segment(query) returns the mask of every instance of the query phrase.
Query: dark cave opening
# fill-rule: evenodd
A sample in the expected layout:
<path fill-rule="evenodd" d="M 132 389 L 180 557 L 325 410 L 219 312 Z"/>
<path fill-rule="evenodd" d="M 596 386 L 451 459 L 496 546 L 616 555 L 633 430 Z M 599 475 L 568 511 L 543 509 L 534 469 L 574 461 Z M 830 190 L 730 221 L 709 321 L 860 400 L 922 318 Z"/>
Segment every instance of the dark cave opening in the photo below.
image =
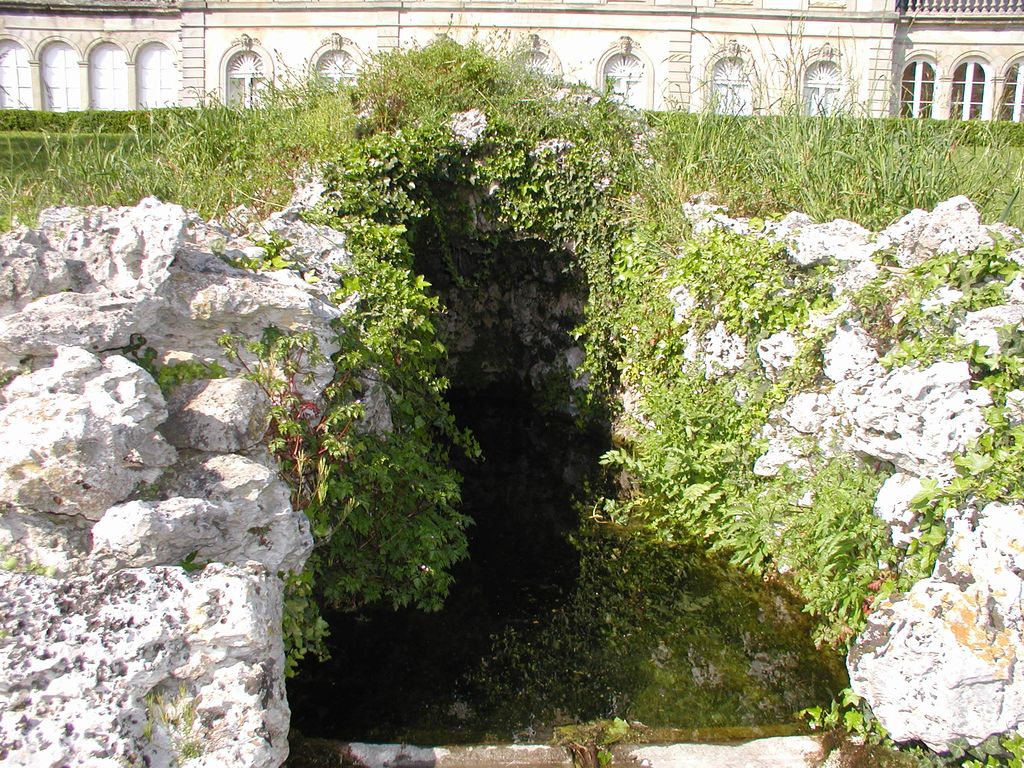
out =
<path fill-rule="evenodd" d="M 483 390 L 453 390 L 451 402 L 460 423 L 473 429 L 486 457 L 479 462 L 458 461 L 463 477 L 463 508 L 476 521 L 469 531 L 469 557 L 454 568 L 455 583 L 441 611 L 434 613 L 383 608 L 329 615 L 331 660 L 312 665 L 288 685 L 294 726 L 305 735 L 357 740 L 449 742 L 482 738 L 499 723 L 488 724 L 469 682 L 491 651 L 492 639 L 512 628 L 525 628 L 543 621 L 564 599 L 575 583 L 579 558 L 568 538 L 579 522 L 573 499 L 580 482 L 605 446 L 599 432 L 581 433 L 569 416 L 538 412 L 524 391 L 495 385 Z M 467 725 L 466 707 L 482 717 Z"/>
<path fill-rule="evenodd" d="M 328 611 L 330 661 L 307 660 L 288 687 L 293 727 L 303 735 L 345 740 L 450 742 L 509 737 L 511 724 L 489 718 L 480 680 L 496 637 L 544 623 L 574 589 L 580 558 L 570 539 L 579 526 L 581 493 L 597 478 L 598 458 L 608 447 L 609 429 L 601 419 L 582 420 L 572 404 L 575 369 L 582 355 L 569 332 L 579 323 L 585 298 L 569 254 L 532 239 L 505 241 L 489 252 L 477 244 L 445 258 L 429 237 L 415 252 L 431 254 L 416 263 L 446 307 L 439 324 L 450 357 L 448 402 L 460 428 L 469 428 L 482 448 L 482 459 L 472 460 L 453 450 L 452 461 L 462 477 L 462 511 L 475 521 L 468 530 L 469 556 L 453 568 L 454 583 L 441 612 L 429 613 L 386 606 L 365 608 L 355 613 Z"/>

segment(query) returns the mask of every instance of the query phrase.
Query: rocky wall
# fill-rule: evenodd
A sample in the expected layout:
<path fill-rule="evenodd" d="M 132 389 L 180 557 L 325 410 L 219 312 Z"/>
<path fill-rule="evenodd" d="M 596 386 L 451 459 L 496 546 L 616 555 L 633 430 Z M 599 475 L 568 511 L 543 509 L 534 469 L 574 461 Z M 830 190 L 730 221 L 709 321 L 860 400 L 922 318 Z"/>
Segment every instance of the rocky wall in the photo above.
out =
<path fill-rule="evenodd" d="M 252 228 L 244 238 L 178 207 L 149 199 L 132 208 L 57 208 L 42 212 L 37 229 L 19 228 L 0 236 L 0 436 L 0 761 L 4 766 L 187 766 L 275 768 L 286 759 L 289 711 L 285 695 L 281 623 L 284 573 L 301 570 L 313 544 L 305 515 L 292 509 L 287 488 L 262 444 L 269 406 L 266 396 L 225 353 L 217 338 L 226 333 L 256 339 L 265 327 L 314 331 L 327 354 L 333 350 L 330 323 L 345 313 L 295 270 L 259 272 L 238 267 L 264 255 L 257 242 L 275 232 L 291 241 L 288 257 L 310 272 L 329 272 L 348 261 L 340 233 L 298 222 L 295 206 Z M 189 380 L 161 391 L 152 371 L 182 364 Z M 333 374 L 329 363 L 318 371 L 320 386 Z"/>
<path fill-rule="evenodd" d="M 943 488 L 964 472 L 957 459 L 994 428 L 993 395 L 981 384 L 976 356 L 999 354 L 999 341 L 1020 332 L 1024 309 L 1020 275 L 1009 281 L 984 276 L 967 289 L 963 270 L 972 254 L 999 244 L 1011 264 L 1024 265 L 1022 233 L 1001 225 L 983 226 L 974 206 L 962 196 L 939 204 L 933 211 L 916 210 L 878 234 L 846 221 L 818 224 L 799 213 L 764 224 L 729 217 L 723 209 L 701 203 L 688 204 L 687 213 L 697 234 L 722 229 L 784 245 L 786 257 L 801 269 L 823 264 L 829 272 L 833 300 L 827 311 L 812 312 L 807 323 L 769 336 L 755 345 L 720 324 L 703 336 L 690 338 L 686 356 L 710 378 L 732 375 L 779 380 L 810 341 L 821 340 L 814 383 L 790 395 L 769 417 L 760 435 L 767 447 L 752 468 L 761 477 L 773 477 L 785 468 L 801 474 L 823 457 L 851 454 L 889 474 L 875 501 L 874 512 L 889 524 L 892 543 L 904 550 L 922 535 L 920 505 L 912 503 L 924 487 Z M 945 510 L 946 540 L 932 574 L 906 591 L 878 600 L 847 657 L 852 689 L 863 696 L 892 738 L 900 743 L 920 741 L 941 752 L 963 739 L 975 745 L 991 735 L 1024 728 L 1024 507 L 1018 497 L 1009 497 Z M 906 316 L 917 311 L 943 317 L 951 334 L 946 348 L 928 359 L 884 360 L 903 338 L 895 331 Z M 871 284 L 903 299 L 883 308 L 874 325 L 889 332 L 886 339 L 860 325 L 850 301 Z M 902 286 L 914 278 L 914 268 L 943 253 L 953 256 L 947 275 L 911 308 Z M 678 321 L 686 319 L 694 303 L 685 285 L 671 291 Z M 1019 423 L 1019 389 L 1002 395 L 1011 423 Z M 987 306 L 973 310 L 964 299 L 968 289 L 985 296 Z"/>

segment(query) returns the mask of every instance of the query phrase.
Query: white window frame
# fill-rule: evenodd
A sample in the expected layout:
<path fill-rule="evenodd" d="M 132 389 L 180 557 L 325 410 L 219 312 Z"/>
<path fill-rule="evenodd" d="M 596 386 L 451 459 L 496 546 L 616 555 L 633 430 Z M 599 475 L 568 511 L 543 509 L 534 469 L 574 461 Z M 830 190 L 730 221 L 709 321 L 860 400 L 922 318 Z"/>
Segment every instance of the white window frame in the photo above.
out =
<path fill-rule="evenodd" d="M 15 40 L 3 39 L 0 43 L 0 108 L 11 109 L 30 109 L 32 105 L 32 76 L 28 50 Z"/>
<path fill-rule="evenodd" d="M 123 48 L 112 42 L 106 41 L 93 47 L 89 52 L 89 59 L 88 71 L 91 108 L 102 110 L 125 110 L 130 108 L 130 97 L 128 91 L 127 55 Z"/>
<path fill-rule="evenodd" d="M 934 114 L 937 79 L 937 68 L 934 63 L 926 59 L 916 59 L 907 63 L 903 70 L 902 76 L 900 80 L 900 104 L 899 115 L 912 118 L 931 118 Z M 913 78 L 910 90 L 910 100 L 908 101 L 904 98 L 907 81 L 907 71 L 913 67 Z M 926 102 L 923 98 L 924 88 L 926 84 L 931 86 L 931 98 Z M 930 78 L 925 76 L 925 69 L 930 69 Z M 904 108 L 909 105 L 909 114 L 904 115 Z M 928 113 L 922 112 L 923 107 Z"/>
<path fill-rule="evenodd" d="M 1024 122 L 1024 59 L 1019 59 L 1011 63 L 1007 70 L 1007 76 L 1003 87 L 1004 91 L 1000 106 L 1000 117 L 1018 123 Z M 1007 116 L 1004 111 L 1009 106 L 1009 113 Z"/>
<path fill-rule="evenodd" d="M 746 65 L 740 56 L 724 56 L 716 61 L 712 67 L 711 80 L 712 107 L 716 113 L 736 116 L 753 114 L 753 85 Z"/>
<path fill-rule="evenodd" d="M 990 67 L 980 59 L 972 58 L 961 62 L 954 68 L 953 72 L 950 95 L 950 118 L 958 120 L 983 119 L 988 119 L 992 87 Z M 962 99 L 960 105 L 956 103 L 958 84 L 962 84 Z M 979 101 L 974 98 L 977 86 L 981 88 L 981 97 Z M 962 69 L 964 74 L 964 80 L 959 80 L 959 74 Z M 976 105 L 978 109 L 978 115 L 971 114 Z"/>
<path fill-rule="evenodd" d="M 806 114 L 812 116 L 833 115 L 841 112 L 844 95 L 844 90 L 841 71 L 837 63 L 830 59 L 822 59 L 812 63 L 806 68 L 803 78 L 803 105 Z M 828 77 L 820 74 L 829 71 Z"/>
<path fill-rule="evenodd" d="M 647 108 L 647 91 L 649 74 L 644 60 L 632 52 L 618 52 L 609 57 L 604 63 L 602 69 L 603 83 L 611 92 L 612 98 L 622 104 L 638 109 Z"/>
<path fill-rule="evenodd" d="M 225 100 L 227 104 L 249 108 L 256 106 L 258 102 L 260 92 L 266 84 L 266 64 L 259 52 L 251 49 L 244 49 L 235 52 L 228 58 L 225 70 Z"/>
<path fill-rule="evenodd" d="M 352 85 L 356 83 L 359 66 L 356 58 L 343 49 L 335 48 L 322 53 L 317 62 L 316 69 L 316 76 L 335 85 Z M 338 60 L 344 60 L 344 65 L 338 65 Z"/>
<path fill-rule="evenodd" d="M 161 108 L 176 105 L 178 101 L 179 76 L 172 49 L 160 42 L 149 42 L 140 47 L 135 55 L 136 77 L 136 98 L 138 106 L 143 109 Z"/>
<path fill-rule="evenodd" d="M 43 88 L 42 98 L 43 108 L 48 111 L 63 112 L 81 110 L 82 102 L 79 55 L 76 50 L 68 43 L 61 41 L 53 41 L 44 48 L 40 57 L 41 77 Z M 63 54 L 59 62 L 50 61 L 58 51 Z"/>

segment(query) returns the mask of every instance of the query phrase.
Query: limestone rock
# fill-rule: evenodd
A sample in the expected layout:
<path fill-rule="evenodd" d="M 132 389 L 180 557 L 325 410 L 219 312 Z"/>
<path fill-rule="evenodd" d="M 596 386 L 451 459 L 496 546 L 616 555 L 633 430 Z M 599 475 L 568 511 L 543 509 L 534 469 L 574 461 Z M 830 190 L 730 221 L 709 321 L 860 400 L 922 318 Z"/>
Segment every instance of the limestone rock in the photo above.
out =
<path fill-rule="evenodd" d="M 780 331 L 760 341 L 757 346 L 757 353 L 768 378 L 774 381 L 791 365 L 797 354 L 798 348 L 793 335 L 787 331 Z"/>
<path fill-rule="evenodd" d="M 916 583 L 908 594 L 887 598 L 869 618 L 867 627 L 854 644 L 848 660 L 853 690 L 865 698 L 895 741 L 921 740 L 934 749 L 945 750 L 956 738 L 978 743 L 990 735 L 1024 726 L 1024 579 L 1024 506 L 992 503 L 975 516 L 966 513 L 954 518 L 950 537 L 931 578 Z"/>
<path fill-rule="evenodd" d="M 979 212 L 966 197 L 958 196 L 938 204 L 931 212 L 915 209 L 882 232 L 878 241 L 883 245 L 895 247 L 897 262 L 904 268 L 916 266 L 934 255 L 956 252 L 967 253 L 985 245 L 992 245 L 992 239 L 981 224 Z"/>
<path fill-rule="evenodd" d="M 781 411 L 781 418 L 791 427 L 798 432 L 805 435 L 814 435 L 826 428 L 829 422 L 835 415 L 828 397 L 824 394 L 812 392 L 799 393 L 788 400 Z"/>
<path fill-rule="evenodd" d="M 875 515 L 890 525 L 890 537 L 893 544 L 899 546 L 909 545 L 917 536 L 916 527 L 918 515 L 910 506 L 910 502 L 922 489 L 920 478 L 903 473 L 896 473 L 888 478 L 879 490 L 873 508 Z"/>
<path fill-rule="evenodd" d="M 84 575 L 92 569 L 86 560 L 90 547 L 89 525 L 80 519 L 66 516 L 34 514 L 21 510 L 0 511 L 0 562 L 13 560 L 13 567 L 8 569 L 17 571 L 42 570 L 54 576 Z"/>
<path fill-rule="evenodd" d="M 180 568 L 123 570 L 101 579 L 87 577 L 64 580 L 0 571 L 0 731 L 0 753 L 9 768 L 119 768 L 124 765 L 234 766 L 277 768 L 287 756 L 288 707 L 285 699 L 280 631 L 281 582 L 259 566 L 237 567 L 213 565 L 191 576 Z"/>
<path fill-rule="evenodd" d="M 180 385 L 173 390 L 168 399 L 169 418 L 161 430 L 170 443 L 179 448 L 191 448 L 207 452 L 230 453 L 248 449 L 260 443 L 267 428 L 270 404 L 265 394 L 254 382 L 241 378 L 199 380 Z"/>
<path fill-rule="evenodd" d="M 0 456 L 0 557 L 24 573 L 0 572 L 0 761 L 10 766 L 206 766 L 210 768 L 279 767 L 287 753 L 288 710 L 284 698 L 280 571 L 300 571 L 313 546 L 308 519 L 291 508 L 289 492 L 274 461 L 261 446 L 269 405 L 258 387 L 242 376 L 180 384 L 171 395 L 170 411 L 153 377 L 125 355 L 155 356 L 157 365 L 183 361 L 217 362 L 233 373 L 241 373 L 216 339 L 227 331 L 251 341 L 272 324 L 285 331 L 312 331 L 326 356 L 335 351 L 332 322 L 344 313 L 292 270 L 256 274 L 228 264 L 253 244 L 196 215 L 150 200 L 132 208 L 49 209 L 40 216 L 40 228 L 0 235 L 0 367 L 15 375 L 0 392 L 0 431 L 8 441 Z M 312 399 L 334 371 L 327 361 L 307 388 Z M 187 559 L 206 568 L 191 575 L 176 565 Z M 388 414 L 385 392 L 375 412 L 378 423 Z"/>
<path fill-rule="evenodd" d="M 963 452 L 971 441 L 988 428 L 981 409 L 992 402 L 986 389 L 972 389 L 969 368 L 967 362 L 938 362 L 924 369 L 900 367 L 881 378 L 873 378 L 866 382 L 850 382 L 835 389 L 832 398 L 838 410 L 845 414 L 844 421 L 850 432 L 844 437 L 844 447 L 858 453 L 891 462 L 900 470 L 913 475 L 949 478 L 955 474 L 952 457 Z"/>
<path fill-rule="evenodd" d="M 488 123 L 486 116 L 481 110 L 475 108 L 464 112 L 453 114 L 450 123 L 450 128 L 457 141 L 464 147 L 468 147 L 476 143 L 486 130 Z"/>
<path fill-rule="evenodd" d="M 789 257 L 798 265 L 804 267 L 820 264 L 843 262 L 857 263 L 867 260 L 880 248 L 872 234 L 858 224 L 840 219 L 822 224 L 813 223 L 808 217 L 789 214 L 775 229 L 774 236 L 787 244 Z"/>
<path fill-rule="evenodd" d="M 294 262 L 303 273 L 315 275 L 323 284 L 324 290 L 331 291 L 335 289 L 339 274 L 350 271 L 352 258 L 346 246 L 346 237 L 341 233 L 327 226 L 310 224 L 297 218 L 289 219 L 289 211 L 279 214 L 274 214 L 260 225 L 260 231 L 278 236 L 287 243 L 280 253 L 290 261 Z"/>
<path fill-rule="evenodd" d="M 989 354 L 997 355 L 1002 351 L 999 339 L 999 331 L 1005 328 L 1011 330 L 1018 327 L 1024 318 L 1024 305 L 1015 303 L 990 307 L 968 313 L 957 328 L 956 335 L 959 340 L 968 343 L 975 343 L 988 348 Z"/>
<path fill-rule="evenodd" d="M 966 363 L 941 362 L 924 369 L 901 367 L 887 373 L 878 364 L 872 362 L 854 375 L 845 360 L 867 361 L 852 343 L 835 347 L 843 356 L 833 358 L 832 374 L 842 378 L 832 389 L 821 393 L 799 393 L 771 415 L 762 435 L 770 444 L 755 464 L 754 473 L 764 476 L 775 475 L 781 467 L 806 468 L 811 453 L 820 452 L 828 457 L 841 450 L 894 464 L 898 470 L 912 475 L 951 478 L 955 473 L 953 457 L 963 452 L 971 441 L 988 428 L 981 408 L 992 403 L 985 389 L 972 389 L 969 368 Z"/>
<path fill-rule="evenodd" d="M 272 572 L 300 571 L 313 546 L 308 520 L 304 513 L 291 509 L 289 489 L 268 466 L 241 455 L 204 456 L 200 454 L 180 462 L 162 481 L 160 489 L 166 500 L 152 502 L 134 501 L 111 508 L 93 528 L 93 558 L 99 562 L 124 567 L 178 564 L 193 552 L 194 563 L 216 562 L 240 565 L 252 560 L 261 563 Z"/>
<path fill-rule="evenodd" d="M 0 235 L 0 316 L 16 312 L 30 301 L 38 297 L 71 289 L 73 282 L 67 261 L 59 252 L 52 248 L 42 232 L 23 227 Z"/>
<path fill-rule="evenodd" d="M 716 326 L 699 339 L 695 335 L 692 330 L 687 336 L 687 345 L 683 354 L 684 360 L 700 362 L 706 378 L 715 379 L 739 369 L 747 359 L 746 340 L 737 334 L 729 333 L 721 320 Z"/>
<path fill-rule="evenodd" d="M 23 359 L 33 357 L 52 358 L 59 347 L 81 347 L 96 353 L 120 351 L 131 343 L 134 336 L 143 337 L 158 322 L 167 305 L 160 297 L 147 297 L 135 294 L 116 294 L 102 289 L 88 293 L 65 292 L 42 297 L 28 304 L 21 310 L 4 318 L 0 325 L 0 369 L 16 370 Z"/>
<path fill-rule="evenodd" d="M 694 307 L 696 302 L 695 298 L 686 286 L 678 286 L 669 291 L 668 298 L 673 303 L 674 321 L 678 323 L 684 322 Z"/>
<path fill-rule="evenodd" d="M 839 382 L 861 373 L 878 361 L 878 355 L 869 336 L 856 322 L 846 321 L 837 328 L 833 337 L 827 344 L 823 352 L 823 371 L 828 378 L 835 382 Z M 877 366 L 874 371 L 880 374 L 882 370 Z"/>
<path fill-rule="evenodd" d="M 146 372 L 120 355 L 102 360 L 78 348 L 59 348 L 52 366 L 15 378 L 0 394 L 0 433 L 9 438 L 6 448 L 0 455 L 0 502 L 44 512 L 98 519 L 106 508 L 127 498 L 140 483 L 153 483 L 162 468 L 174 462 L 175 452 L 154 430 L 166 415 L 164 400 L 154 381 Z"/>
<path fill-rule="evenodd" d="M 682 209 L 684 217 L 688 220 L 695 235 L 703 235 L 718 229 L 729 231 L 744 235 L 753 233 L 748 219 L 742 218 L 733 218 L 728 215 L 725 207 L 711 203 L 699 196 L 683 204 Z"/>

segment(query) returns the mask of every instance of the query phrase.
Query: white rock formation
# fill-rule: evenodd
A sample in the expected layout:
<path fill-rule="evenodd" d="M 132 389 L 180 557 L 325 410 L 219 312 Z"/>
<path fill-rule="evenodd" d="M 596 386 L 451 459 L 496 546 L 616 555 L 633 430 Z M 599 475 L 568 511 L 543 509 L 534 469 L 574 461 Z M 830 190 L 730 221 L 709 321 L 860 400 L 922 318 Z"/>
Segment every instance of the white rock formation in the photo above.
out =
<path fill-rule="evenodd" d="M 873 508 L 876 515 L 890 525 L 891 541 L 898 546 L 906 546 L 917 537 L 916 526 L 919 515 L 910 507 L 910 502 L 922 489 L 921 478 L 899 472 L 889 477 L 879 490 Z"/>
<path fill-rule="evenodd" d="M 789 331 L 780 331 L 759 342 L 757 346 L 757 353 L 768 378 L 774 381 L 791 365 L 797 354 L 798 350 L 796 340 Z"/>
<path fill-rule="evenodd" d="M 212 565 L 192 575 L 177 567 L 123 570 L 99 579 L 92 576 L 64 579 L 0 571 L 0 746 L 3 765 L 37 768 L 121 768 L 126 765 L 270 768 L 277 768 L 287 755 L 288 708 L 283 685 L 283 656 L 280 635 L 282 583 L 262 567 Z"/>
<path fill-rule="evenodd" d="M 967 344 L 976 343 L 987 348 L 989 354 L 998 354 L 1002 351 L 998 333 L 1004 329 L 1011 331 L 1019 327 L 1024 317 L 1024 304 L 1011 304 L 994 306 L 968 313 L 957 328 L 956 337 Z"/>
<path fill-rule="evenodd" d="M 747 359 L 746 341 L 742 336 L 728 332 L 723 322 L 719 323 L 699 339 L 692 329 L 687 335 L 687 344 L 683 354 L 683 359 L 688 362 L 699 361 L 707 379 L 715 379 L 739 369 Z"/>
<path fill-rule="evenodd" d="M 253 244 L 172 205 L 147 200 L 133 208 L 50 209 L 40 216 L 40 227 L 0 234 L 0 370 L 9 380 L 0 391 L 0 554 L 20 572 L 0 571 L 0 762 L 13 768 L 141 765 L 222 768 L 277 768 L 287 756 L 288 708 L 284 696 L 280 572 L 300 571 L 313 546 L 307 518 L 291 508 L 289 491 L 262 445 L 270 403 L 216 341 L 223 332 L 253 340 L 268 326 L 314 333 L 326 355 L 334 351 L 331 323 L 345 311 L 324 301 L 329 291 L 309 285 L 293 270 L 257 273 L 233 267 L 228 260 L 262 253 Z M 182 361 L 217 363 L 230 375 L 180 384 L 166 397 L 140 363 L 164 365 Z M 296 218 L 277 220 L 262 230 L 293 234 L 304 226 Z M 331 242 L 334 266 L 344 264 L 341 235 L 317 231 Z M 326 362 L 308 387 L 311 397 L 333 374 Z M 377 423 L 389 416 L 385 393 L 378 393 Z"/>
<path fill-rule="evenodd" d="M 992 240 L 985 227 L 981 224 L 979 211 L 966 197 L 959 196 L 940 203 L 931 212 L 915 209 L 882 232 L 878 240 L 882 246 L 895 248 L 897 261 L 901 267 L 911 267 L 921 263 L 934 255 L 957 252 L 966 253 L 985 245 L 992 245 Z"/>
<path fill-rule="evenodd" d="M 977 743 L 994 734 L 1024 727 L 1024 641 L 1020 629 L 1024 624 L 1024 506 L 992 503 L 975 516 L 966 513 L 952 520 L 952 532 L 932 577 L 916 583 L 908 594 L 886 599 L 869 618 L 868 625 L 851 652 L 848 662 L 853 690 L 864 697 L 896 741 L 920 740 L 942 752 L 957 738 Z"/>
<path fill-rule="evenodd" d="M 150 375 L 124 357 L 114 355 L 103 361 L 82 348 L 58 347 L 52 365 L 14 379 L 0 394 L 0 433 L 7 437 L 0 459 L 0 502 L 36 511 L 79 516 L 96 521 L 109 506 L 129 496 L 139 484 L 152 482 L 175 458 L 175 452 L 155 430 L 167 415 L 163 397 Z"/>
<path fill-rule="evenodd" d="M 864 323 L 881 319 L 890 334 L 876 341 L 858 321 L 860 311 L 853 293 L 881 274 L 881 251 L 892 251 L 900 268 L 885 267 L 894 296 L 911 268 L 938 254 L 967 254 L 1001 239 L 1018 245 L 1021 233 L 982 225 L 977 209 L 962 196 L 939 204 L 932 212 L 913 211 L 877 236 L 848 221 L 819 224 L 796 212 L 750 236 L 767 238 L 785 245 L 789 259 L 800 269 L 818 269 L 830 279 L 835 305 L 811 313 L 806 322 L 758 341 L 756 349 L 766 378 L 775 382 L 795 358 L 800 341 L 823 340 L 820 376 L 804 391 L 796 392 L 770 414 L 759 435 L 768 444 L 752 469 L 759 476 L 775 476 L 786 468 L 800 475 L 836 455 L 852 454 L 890 474 L 873 502 L 873 512 L 888 524 L 893 544 L 905 548 L 920 534 L 918 514 L 910 505 L 927 480 L 946 482 L 957 476 L 956 458 L 989 428 L 984 411 L 993 402 L 988 391 L 976 385 L 967 361 L 926 360 L 888 368 L 879 361 L 910 307 L 870 306 Z M 854 685 L 896 740 L 920 739 L 941 750 L 960 737 L 975 742 L 1024 723 L 1024 505 L 991 503 L 977 518 L 961 512 L 935 574 L 903 596 L 892 597 L 871 615 L 868 629 L 854 644 L 849 663 Z M 951 330 L 961 344 L 976 342 L 997 354 L 1003 327 L 1018 331 L 1024 321 L 1024 278 L 1017 277 L 1004 288 L 1004 303 L 963 313 L 966 288 L 941 284 L 920 300 L 920 309 Z M 711 334 L 688 333 L 684 359 L 701 363 L 709 379 L 739 371 L 745 340 L 731 338 L 720 323 Z M 725 210 L 699 201 L 685 208 L 697 234 L 718 228 L 743 233 L 746 221 L 729 218 Z M 1017 389 L 1005 396 L 1010 424 L 1024 423 L 1024 393 Z M 677 323 L 686 323 L 692 303 L 685 287 L 671 291 Z M 873 317 L 884 310 L 889 318 Z"/>

